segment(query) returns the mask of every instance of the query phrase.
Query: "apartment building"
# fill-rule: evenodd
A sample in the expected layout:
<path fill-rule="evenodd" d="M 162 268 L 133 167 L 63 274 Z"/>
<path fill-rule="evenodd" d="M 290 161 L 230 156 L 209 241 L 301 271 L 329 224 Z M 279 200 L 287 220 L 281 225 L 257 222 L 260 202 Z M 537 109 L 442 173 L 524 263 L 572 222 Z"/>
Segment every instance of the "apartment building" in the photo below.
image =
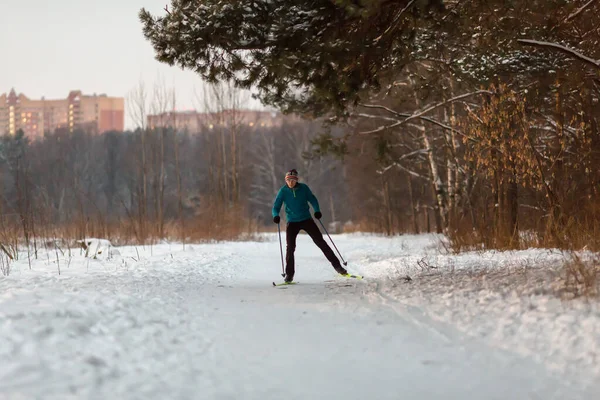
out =
<path fill-rule="evenodd" d="M 22 93 L 17 95 L 13 88 L 8 94 L 0 94 L 0 135 L 8 134 L 13 135 L 20 129 L 24 130 L 25 135 L 33 139 L 41 137 L 47 132 L 52 132 L 58 129 L 68 129 L 71 133 L 76 129 L 84 129 L 94 133 L 101 133 L 112 130 L 124 131 L 124 98 L 114 97 L 109 97 L 105 94 L 84 95 L 79 90 L 71 91 L 65 99 L 50 100 L 43 98 L 38 100 L 30 99 Z"/>
<path fill-rule="evenodd" d="M 148 128 L 153 129 L 161 127 L 170 127 L 179 130 L 185 130 L 191 133 L 196 133 L 206 129 L 213 129 L 219 126 L 244 125 L 251 127 L 268 127 L 281 126 L 283 119 L 282 114 L 277 112 L 249 110 L 241 109 L 237 110 L 227 110 L 217 113 L 203 113 L 195 111 L 180 111 L 166 112 L 147 116 L 147 124 Z"/>

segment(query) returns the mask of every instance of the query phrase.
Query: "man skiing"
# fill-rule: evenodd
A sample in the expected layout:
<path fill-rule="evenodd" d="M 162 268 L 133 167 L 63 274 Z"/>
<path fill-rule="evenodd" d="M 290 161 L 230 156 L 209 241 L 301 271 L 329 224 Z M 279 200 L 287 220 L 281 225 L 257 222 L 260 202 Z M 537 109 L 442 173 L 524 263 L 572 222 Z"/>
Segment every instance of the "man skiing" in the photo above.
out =
<path fill-rule="evenodd" d="M 286 235 L 286 258 L 285 283 L 292 282 L 295 271 L 295 266 L 294 253 L 296 246 L 296 240 L 300 230 L 304 230 L 321 250 L 337 272 L 342 275 L 347 275 L 347 271 L 342 266 L 340 262 L 324 239 L 322 234 L 310 214 L 309 203 L 312 205 L 314 212 L 314 217 L 318 219 L 322 217 L 318 201 L 308 186 L 298 182 L 298 173 L 294 168 L 286 173 L 285 179 L 286 185 L 282 186 L 277 195 L 272 208 L 273 223 L 280 224 L 280 218 L 279 213 L 284 202 L 287 220 Z"/>

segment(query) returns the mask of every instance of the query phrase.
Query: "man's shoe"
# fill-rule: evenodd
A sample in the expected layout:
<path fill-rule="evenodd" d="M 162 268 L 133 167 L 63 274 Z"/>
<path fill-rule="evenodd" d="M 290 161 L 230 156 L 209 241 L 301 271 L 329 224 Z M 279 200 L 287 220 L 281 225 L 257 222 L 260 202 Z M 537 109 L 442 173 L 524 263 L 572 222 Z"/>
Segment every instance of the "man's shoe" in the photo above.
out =
<path fill-rule="evenodd" d="M 293 276 L 289 276 L 287 274 L 284 280 L 284 282 L 289 283 L 293 281 Z"/>

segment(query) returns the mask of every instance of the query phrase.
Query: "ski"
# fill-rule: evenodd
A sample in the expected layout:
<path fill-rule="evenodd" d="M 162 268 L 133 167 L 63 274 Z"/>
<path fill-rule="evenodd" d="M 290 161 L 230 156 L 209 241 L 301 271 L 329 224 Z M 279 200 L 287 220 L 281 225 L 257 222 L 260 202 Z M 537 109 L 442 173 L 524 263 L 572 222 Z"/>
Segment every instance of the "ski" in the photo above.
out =
<path fill-rule="evenodd" d="M 293 285 L 299 283 L 298 282 L 293 282 L 295 281 L 291 282 L 286 282 L 275 284 L 277 283 L 273 282 L 272 283 L 274 287 L 282 286 Z"/>
<path fill-rule="evenodd" d="M 357 279 L 361 280 L 364 279 L 364 276 L 352 274 L 346 274 L 344 275 L 340 274 L 341 277 L 349 279 Z M 298 284 L 300 282 L 293 281 L 291 282 L 286 282 L 278 283 L 272 282 L 273 287 L 278 287 Z M 325 281 L 328 282 L 334 282 L 332 281 Z"/>
<path fill-rule="evenodd" d="M 343 275 L 339 274 L 343 277 L 348 278 L 361 279 L 361 281 L 364 277 L 365 276 L 351 274 L 347 274 Z"/>

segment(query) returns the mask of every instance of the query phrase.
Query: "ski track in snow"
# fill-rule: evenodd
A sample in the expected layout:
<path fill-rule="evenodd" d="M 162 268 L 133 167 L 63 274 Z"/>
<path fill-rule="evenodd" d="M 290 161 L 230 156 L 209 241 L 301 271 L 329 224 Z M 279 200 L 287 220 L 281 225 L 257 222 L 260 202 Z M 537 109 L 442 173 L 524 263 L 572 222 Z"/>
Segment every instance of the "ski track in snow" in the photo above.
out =
<path fill-rule="evenodd" d="M 167 244 L 141 248 L 124 247 L 111 259 L 89 260 L 75 251 L 70 263 L 60 255 L 60 277 L 55 252 L 45 253 L 29 267 L 25 257 L 12 265 L 11 275 L 0 280 L 0 399 L 466 399 L 599 399 L 600 310 L 597 304 L 578 300 L 563 302 L 540 290 L 539 274 L 554 274 L 552 267 L 561 261 L 560 253 L 543 250 L 443 255 L 436 235 L 404 236 L 389 238 L 366 235 L 333 235 L 350 271 L 366 275 L 365 281 L 337 278 L 330 265 L 306 235 L 299 235 L 296 259 L 298 285 L 273 288 L 270 281 L 280 281 L 281 266 L 277 235 L 265 235 L 265 242 L 235 242 L 185 245 Z M 471 278 L 482 269 L 507 273 L 482 283 Z M 507 280 L 522 279 L 522 290 L 502 289 Z M 407 274 L 414 278 L 410 284 L 400 279 Z"/>

